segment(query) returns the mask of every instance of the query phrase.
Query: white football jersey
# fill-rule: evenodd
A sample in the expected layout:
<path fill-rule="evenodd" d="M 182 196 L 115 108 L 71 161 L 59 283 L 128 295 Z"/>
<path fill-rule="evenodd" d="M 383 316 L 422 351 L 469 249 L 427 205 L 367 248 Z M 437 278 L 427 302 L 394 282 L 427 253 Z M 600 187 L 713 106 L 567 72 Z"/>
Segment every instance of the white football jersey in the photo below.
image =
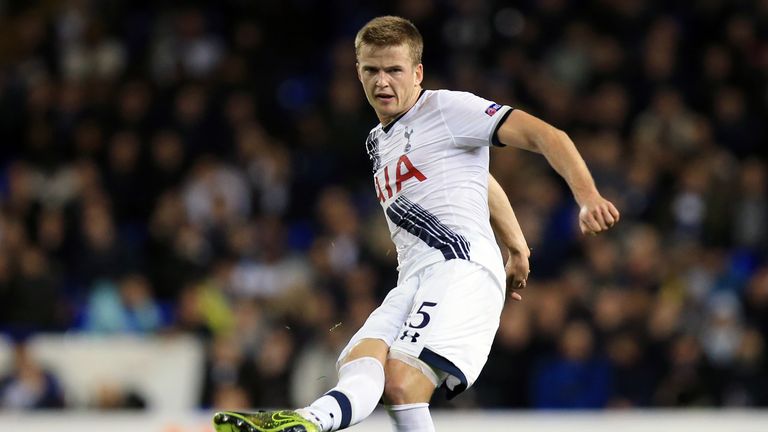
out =
<path fill-rule="evenodd" d="M 489 147 L 494 144 L 496 129 L 512 109 L 465 92 L 423 90 L 414 107 L 385 127 L 380 124 L 371 131 L 366 141 L 366 148 L 373 163 L 374 187 L 385 214 L 398 255 L 398 269 L 401 282 L 428 265 L 444 260 L 461 259 L 475 262 L 485 267 L 499 279 L 501 287 L 505 286 L 505 277 L 501 255 L 490 226 L 488 200 Z"/>

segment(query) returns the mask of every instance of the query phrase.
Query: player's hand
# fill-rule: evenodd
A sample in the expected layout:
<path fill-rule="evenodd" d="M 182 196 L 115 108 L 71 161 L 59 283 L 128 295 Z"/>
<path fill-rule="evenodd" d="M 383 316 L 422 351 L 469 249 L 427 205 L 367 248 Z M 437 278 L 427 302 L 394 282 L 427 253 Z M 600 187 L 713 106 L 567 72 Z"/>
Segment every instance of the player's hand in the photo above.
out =
<path fill-rule="evenodd" d="M 615 225 L 620 220 L 620 213 L 612 203 L 598 194 L 596 197 L 582 204 L 579 213 L 579 226 L 582 234 L 596 235 L 609 229 Z"/>
<path fill-rule="evenodd" d="M 527 279 L 530 272 L 529 260 L 530 254 L 530 249 L 525 245 L 520 247 L 509 247 L 509 255 L 506 261 L 505 266 L 507 288 L 510 292 L 511 297 L 517 301 L 523 300 L 521 296 L 516 290 L 524 289 L 527 284 Z"/>

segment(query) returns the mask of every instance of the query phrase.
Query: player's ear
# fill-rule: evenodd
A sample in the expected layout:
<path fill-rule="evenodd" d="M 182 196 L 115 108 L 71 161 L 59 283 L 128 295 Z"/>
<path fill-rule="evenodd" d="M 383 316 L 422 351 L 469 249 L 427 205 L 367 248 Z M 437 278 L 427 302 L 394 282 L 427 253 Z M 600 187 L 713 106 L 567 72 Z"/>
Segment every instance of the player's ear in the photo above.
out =
<path fill-rule="evenodd" d="M 423 80 L 423 64 L 420 63 L 416 66 L 415 71 L 415 85 L 417 86 L 421 84 Z"/>
<path fill-rule="evenodd" d="M 361 75 L 359 62 L 356 62 L 355 65 L 356 72 L 357 74 L 358 80 L 362 82 L 362 77 Z"/>

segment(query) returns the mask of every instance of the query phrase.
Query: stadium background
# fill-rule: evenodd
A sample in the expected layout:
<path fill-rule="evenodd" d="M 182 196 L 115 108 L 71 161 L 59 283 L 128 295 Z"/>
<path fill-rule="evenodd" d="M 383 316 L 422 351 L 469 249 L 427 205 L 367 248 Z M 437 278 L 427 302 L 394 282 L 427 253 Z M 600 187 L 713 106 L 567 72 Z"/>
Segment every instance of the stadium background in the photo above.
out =
<path fill-rule="evenodd" d="M 192 2 L 158 1 L 0 1 L 0 331 L 0 414 L 36 409 L 99 410 L 158 408 L 183 385 L 185 410 L 303 405 L 333 384 L 336 353 L 395 282 L 395 256 L 373 188 L 362 139 L 377 122 L 356 81 L 352 40 L 357 29 L 374 15 L 397 14 L 413 19 L 425 38 L 425 87 L 466 90 L 528 111 L 566 130 L 578 145 L 600 188 L 622 210 L 622 222 L 614 232 L 589 239 L 577 234 L 575 206 L 566 187 L 539 156 L 513 150 L 493 150 L 492 171 L 507 191 L 532 249 L 531 278 L 522 303 L 506 307 L 489 362 L 475 388 L 449 405 L 458 408 L 603 409 L 670 407 L 762 407 L 768 405 L 768 262 L 767 126 L 768 110 L 768 1 L 529 0 L 516 2 L 455 0 L 369 1 L 356 2 L 311 0 Z M 164 356 L 163 345 L 190 345 L 189 366 L 164 375 L 170 385 L 153 391 L 124 370 L 89 377 L 88 368 L 116 364 L 143 345 L 146 369 Z M 95 365 L 86 364 L 99 345 L 107 352 Z M 72 350 L 81 363 L 58 365 Z"/>

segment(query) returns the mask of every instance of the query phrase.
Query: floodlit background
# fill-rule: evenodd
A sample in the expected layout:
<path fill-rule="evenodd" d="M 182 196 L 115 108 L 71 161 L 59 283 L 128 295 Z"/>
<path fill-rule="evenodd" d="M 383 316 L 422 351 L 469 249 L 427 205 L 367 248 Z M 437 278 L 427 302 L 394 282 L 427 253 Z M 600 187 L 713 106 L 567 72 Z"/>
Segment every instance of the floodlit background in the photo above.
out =
<path fill-rule="evenodd" d="M 540 156 L 509 149 L 492 151 L 492 171 L 507 191 L 533 251 L 531 278 L 522 303 L 507 306 L 487 367 L 475 387 L 449 404 L 439 393 L 432 404 L 483 422 L 485 409 L 525 409 L 545 427 L 539 410 L 598 409 L 597 417 L 648 408 L 751 408 L 768 406 L 768 0 L 704 0 L 655 2 L 639 0 L 419 0 L 385 1 L 299 0 L 231 1 L 0 0 L 0 429 L 23 426 L 30 410 L 52 410 L 35 417 L 45 430 L 76 412 L 86 431 L 90 414 L 141 409 L 154 415 L 120 413 L 124 428 L 164 431 L 204 431 L 210 409 L 304 405 L 335 384 L 334 364 L 339 350 L 396 281 L 396 257 L 374 191 L 363 141 L 377 121 L 355 77 L 353 35 L 368 19 L 385 13 L 412 18 L 425 38 L 425 87 L 464 90 L 529 111 L 568 132 L 585 158 L 602 192 L 622 211 L 622 223 L 610 234 L 585 239 L 577 233 L 575 204 L 566 187 Z M 725 418 L 756 425 L 755 417 Z"/>

